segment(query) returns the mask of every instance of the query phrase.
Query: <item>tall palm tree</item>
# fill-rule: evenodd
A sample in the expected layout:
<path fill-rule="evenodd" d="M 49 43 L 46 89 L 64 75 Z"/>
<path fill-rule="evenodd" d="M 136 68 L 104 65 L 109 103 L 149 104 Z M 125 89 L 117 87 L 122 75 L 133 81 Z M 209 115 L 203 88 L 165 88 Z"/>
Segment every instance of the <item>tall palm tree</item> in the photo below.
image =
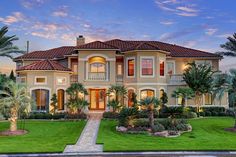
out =
<path fill-rule="evenodd" d="M 115 97 L 115 100 L 119 102 L 125 97 L 126 97 L 127 93 L 127 90 L 125 86 L 121 85 L 111 85 L 111 86 L 108 90 L 107 94 L 110 95 L 112 93 L 114 93 Z"/>
<path fill-rule="evenodd" d="M 220 45 L 221 47 L 222 48 L 226 50 L 227 51 L 221 52 L 217 52 L 218 54 L 227 56 L 231 56 L 236 57 L 236 33 L 234 33 L 232 37 L 228 37 L 227 39 L 229 40 L 224 44 Z"/>
<path fill-rule="evenodd" d="M 12 54 L 23 53 L 25 52 L 20 50 L 19 51 L 18 47 L 17 47 L 13 45 L 13 41 L 19 40 L 18 39 L 15 35 L 11 36 L 7 36 L 6 33 L 8 32 L 8 28 L 9 27 L 5 26 L 0 29 L 0 56 L 5 57 L 7 57 L 13 59 L 13 58 Z"/>
<path fill-rule="evenodd" d="M 145 98 L 140 100 L 139 105 L 140 103 L 140 106 L 148 111 L 149 123 L 150 126 L 153 131 L 154 125 L 154 111 L 157 106 L 160 105 L 160 101 L 155 97 L 147 97 Z"/>
<path fill-rule="evenodd" d="M 229 94 L 229 100 L 232 101 L 232 104 L 235 104 L 236 102 L 236 69 L 230 69 L 229 74 L 222 74 L 215 77 L 213 84 L 214 84 L 213 89 L 214 95 L 219 99 L 221 99 L 224 95 L 225 92 L 228 92 Z M 234 128 L 236 128 L 236 112 L 235 105 L 234 105 L 234 109 L 235 121 Z"/>
<path fill-rule="evenodd" d="M 66 91 L 68 95 L 70 95 L 71 98 L 77 98 L 78 100 L 79 96 L 79 93 L 81 93 L 85 95 L 89 94 L 88 93 L 86 89 L 83 85 L 82 83 L 75 83 L 71 84 L 71 86 L 69 88 L 68 87 Z"/>
<path fill-rule="evenodd" d="M 213 79 L 212 76 L 214 73 L 211 68 L 210 66 L 204 65 L 196 65 L 196 63 L 195 62 L 191 63 L 188 63 L 189 66 L 185 70 L 183 74 L 183 79 L 189 87 L 190 88 L 194 91 L 195 97 L 195 104 L 199 113 L 200 107 L 202 104 L 203 93 L 204 94 L 208 93 L 211 91 L 212 87 L 212 83 Z"/>
<path fill-rule="evenodd" d="M 0 108 L 5 107 L 9 108 L 10 116 L 9 120 L 10 122 L 10 131 L 17 131 L 17 123 L 18 115 L 19 111 L 22 111 L 28 109 L 29 106 L 31 101 L 30 97 L 27 92 L 27 87 L 22 84 L 18 84 L 12 81 L 8 81 L 4 86 L 3 90 L 0 90 L 0 94 L 4 95 L 4 97 L 0 99 Z"/>

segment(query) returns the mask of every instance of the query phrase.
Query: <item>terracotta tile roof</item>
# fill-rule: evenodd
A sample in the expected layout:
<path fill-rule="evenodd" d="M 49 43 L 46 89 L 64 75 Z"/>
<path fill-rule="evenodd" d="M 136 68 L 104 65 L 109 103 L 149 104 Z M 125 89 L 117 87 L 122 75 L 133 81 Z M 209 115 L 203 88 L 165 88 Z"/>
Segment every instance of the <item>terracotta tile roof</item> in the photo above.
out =
<path fill-rule="evenodd" d="M 23 59 L 48 59 L 59 58 L 63 58 L 64 56 L 65 55 L 70 54 L 74 51 L 75 47 L 76 46 L 62 46 L 64 47 L 60 47 L 47 50 L 43 51 L 35 51 L 25 54 L 14 59 L 14 60 Z"/>
<path fill-rule="evenodd" d="M 42 61 L 37 61 L 31 64 L 18 68 L 16 71 L 29 70 L 45 70 L 45 71 L 49 70 L 62 71 L 66 71 L 70 72 L 72 70 L 70 69 L 66 67 L 65 67 L 56 61 L 48 60 L 44 60 Z"/>
<path fill-rule="evenodd" d="M 99 41 L 95 41 L 93 42 L 92 42 L 82 45 L 76 47 L 76 49 L 114 49 L 118 50 L 119 48 L 115 46 L 109 44 Z"/>
<path fill-rule="evenodd" d="M 221 56 L 216 54 L 211 53 L 199 50 L 188 48 L 176 45 L 165 43 L 157 41 L 137 41 L 127 40 L 113 39 L 115 40 L 106 41 L 105 43 L 115 46 L 119 47 L 120 46 L 121 51 L 124 52 L 128 50 L 130 51 L 131 49 L 136 47 L 137 46 L 141 43 L 144 43 L 149 44 L 156 47 L 160 50 L 170 52 L 170 55 L 168 56 L 175 57 L 214 57 L 221 58 Z"/>
<path fill-rule="evenodd" d="M 92 42 L 79 46 L 65 46 L 47 50 L 43 51 L 34 51 L 16 58 L 14 60 L 22 59 L 33 60 L 41 60 L 46 59 L 63 58 L 65 54 L 66 55 L 69 55 L 75 52 L 75 50 L 92 49 L 109 49 L 118 50 L 121 52 L 129 51 L 134 50 L 161 50 L 166 51 L 170 53 L 169 56 L 174 57 L 199 57 L 199 58 L 203 57 L 208 57 L 223 58 L 219 55 L 199 50 L 184 47 L 176 45 L 161 42 L 157 41 L 137 41 L 127 40 L 113 39 L 115 40 L 104 41 L 106 42 L 96 41 Z"/>

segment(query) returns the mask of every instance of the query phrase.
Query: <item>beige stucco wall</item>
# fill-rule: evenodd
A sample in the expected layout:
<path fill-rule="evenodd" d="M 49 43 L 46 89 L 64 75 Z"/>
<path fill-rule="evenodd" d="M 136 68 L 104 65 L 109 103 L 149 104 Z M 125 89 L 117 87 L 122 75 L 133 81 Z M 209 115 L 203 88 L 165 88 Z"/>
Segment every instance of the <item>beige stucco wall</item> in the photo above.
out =
<path fill-rule="evenodd" d="M 37 89 L 45 89 L 49 90 L 49 104 L 52 102 L 50 100 L 52 95 L 55 93 L 57 94 L 57 90 L 61 89 L 66 90 L 70 85 L 70 80 L 69 82 L 70 76 L 71 75 L 67 72 L 63 72 L 49 71 L 28 71 L 26 72 L 19 72 L 20 75 L 22 75 L 26 76 L 27 87 L 28 91 L 30 94 L 31 95 L 32 90 Z M 35 82 L 35 78 L 39 76 L 46 77 L 46 84 L 36 84 Z M 66 79 L 66 84 L 64 85 L 58 85 L 56 82 L 57 77 L 65 77 Z M 51 109 L 51 107 L 49 106 L 50 111 Z M 66 96 L 66 91 L 65 93 L 65 98 Z"/>

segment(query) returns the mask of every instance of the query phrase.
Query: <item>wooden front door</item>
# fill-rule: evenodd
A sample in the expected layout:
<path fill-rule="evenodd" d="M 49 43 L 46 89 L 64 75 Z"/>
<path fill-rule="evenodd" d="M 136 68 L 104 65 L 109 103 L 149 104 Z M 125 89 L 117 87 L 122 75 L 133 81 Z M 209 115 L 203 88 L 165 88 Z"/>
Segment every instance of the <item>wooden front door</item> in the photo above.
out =
<path fill-rule="evenodd" d="M 93 110 L 104 110 L 105 108 L 105 103 L 106 93 L 105 89 L 91 89 L 90 92 L 90 109 Z"/>

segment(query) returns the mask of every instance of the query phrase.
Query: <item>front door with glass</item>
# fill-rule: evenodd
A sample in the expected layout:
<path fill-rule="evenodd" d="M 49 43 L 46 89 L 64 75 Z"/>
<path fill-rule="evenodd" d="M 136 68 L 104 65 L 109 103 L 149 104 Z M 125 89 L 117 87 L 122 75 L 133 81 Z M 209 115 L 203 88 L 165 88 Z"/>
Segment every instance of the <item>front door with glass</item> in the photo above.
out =
<path fill-rule="evenodd" d="M 105 108 L 105 101 L 106 93 L 105 89 L 91 89 L 90 92 L 90 109 L 93 110 L 104 110 Z"/>

